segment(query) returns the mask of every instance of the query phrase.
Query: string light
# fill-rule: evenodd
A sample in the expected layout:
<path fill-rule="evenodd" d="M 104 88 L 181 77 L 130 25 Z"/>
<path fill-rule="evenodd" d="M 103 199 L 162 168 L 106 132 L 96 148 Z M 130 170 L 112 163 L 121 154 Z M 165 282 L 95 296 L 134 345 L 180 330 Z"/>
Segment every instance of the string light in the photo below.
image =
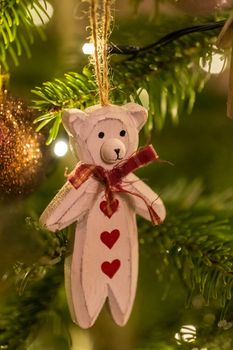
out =
<path fill-rule="evenodd" d="M 34 8 L 29 5 L 28 7 L 28 11 L 29 11 L 34 25 L 39 26 L 43 25 L 48 23 L 53 15 L 54 11 L 53 6 L 48 2 L 44 0 L 39 0 L 39 6 L 36 4 L 32 6 L 36 7 Z"/>
<path fill-rule="evenodd" d="M 212 74 L 218 74 L 224 71 L 226 67 L 226 63 L 227 61 L 225 57 L 221 54 L 217 53 L 214 53 L 211 58 L 207 59 L 201 58 L 200 59 L 199 63 L 201 68 L 206 72 Z"/>
<path fill-rule="evenodd" d="M 86 55 L 93 55 L 94 53 L 94 44 L 92 43 L 85 43 L 82 48 L 83 53 Z"/>
<path fill-rule="evenodd" d="M 66 155 L 68 151 L 68 145 L 66 141 L 62 140 L 58 140 L 55 144 L 54 149 L 54 154 L 58 157 L 62 157 Z"/>
<path fill-rule="evenodd" d="M 183 325 L 178 333 L 174 334 L 176 335 L 174 336 L 177 341 L 178 344 L 182 344 L 182 342 L 191 343 L 195 341 L 196 339 L 196 327 L 193 325 Z"/>

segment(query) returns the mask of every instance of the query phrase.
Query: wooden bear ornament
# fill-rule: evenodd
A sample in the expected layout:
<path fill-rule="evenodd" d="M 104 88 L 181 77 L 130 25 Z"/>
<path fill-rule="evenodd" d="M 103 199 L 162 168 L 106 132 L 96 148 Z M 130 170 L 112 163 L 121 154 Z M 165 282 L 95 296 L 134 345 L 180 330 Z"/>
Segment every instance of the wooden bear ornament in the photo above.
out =
<path fill-rule="evenodd" d="M 112 317 L 118 325 L 123 326 L 129 318 L 135 297 L 138 271 L 138 245 L 136 219 L 136 214 L 159 225 L 164 220 L 166 213 L 162 200 L 148 186 L 131 172 L 159 158 L 151 145 L 138 151 L 138 133 L 147 120 L 147 112 L 143 107 L 131 102 L 122 106 L 109 105 L 105 106 L 93 106 L 83 111 L 76 109 L 71 109 L 64 112 L 62 118 L 63 123 L 69 135 L 72 149 L 80 161 L 74 171 L 70 174 L 66 183 L 42 214 L 40 221 L 50 231 L 60 230 L 77 221 L 73 251 L 72 255 L 66 258 L 65 267 L 65 284 L 70 311 L 74 322 L 79 324 L 83 328 L 87 328 L 93 325 L 108 297 Z"/>

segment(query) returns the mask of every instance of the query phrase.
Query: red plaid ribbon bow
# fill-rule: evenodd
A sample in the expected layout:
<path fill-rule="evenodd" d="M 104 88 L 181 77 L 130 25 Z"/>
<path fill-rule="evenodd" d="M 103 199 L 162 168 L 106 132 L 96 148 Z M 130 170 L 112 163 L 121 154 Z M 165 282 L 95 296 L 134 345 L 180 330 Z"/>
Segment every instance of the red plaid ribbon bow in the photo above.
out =
<path fill-rule="evenodd" d="M 68 176 L 68 181 L 72 184 L 74 188 L 78 189 L 90 176 L 96 177 L 99 181 L 105 185 L 105 196 L 107 204 L 106 209 L 106 215 L 110 218 L 114 212 L 114 202 L 116 201 L 114 198 L 114 193 L 119 192 L 124 192 L 138 197 L 142 199 L 145 203 L 147 207 L 153 224 L 159 224 L 162 222 L 160 218 L 154 209 L 151 203 L 149 204 L 146 200 L 141 194 L 129 191 L 122 187 L 122 182 L 123 178 L 133 171 L 142 167 L 158 159 L 159 158 L 157 154 L 152 145 L 150 145 L 138 150 L 136 153 L 126 160 L 117 164 L 112 170 L 107 170 L 100 166 L 89 164 L 82 163 L 77 165 L 73 172 Z"/>

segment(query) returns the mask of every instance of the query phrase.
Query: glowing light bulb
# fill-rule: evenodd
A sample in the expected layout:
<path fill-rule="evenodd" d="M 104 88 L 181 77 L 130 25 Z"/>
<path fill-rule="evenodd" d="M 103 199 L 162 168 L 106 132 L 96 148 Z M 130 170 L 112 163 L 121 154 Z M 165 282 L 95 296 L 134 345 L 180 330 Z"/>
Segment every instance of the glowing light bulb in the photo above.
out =
<path fill-rule="evenodd" d="M 53 6 L 48 2 L 44 0 L 38 0 L 40 6 L 39 6 L 36 4 L 35 3 L 34 8 L 29 5 L 28 7 L 28 11 L 29 11 L 34 25 L 39 26 L 43 25 L 49 22 L 54 12 Z"/>
<path fill-rule="evenodd" d="M 214 53 L 210 59 L 205 60 L 204 58 L 200 58 L 200 59 L 199 63 L 201 68 L 206 72 L 213 74 L 218 74 L 222 72 L 223 72 L 226 67 L 226 62 L 227 62 L 226 58 L 222 55 L 217 53 Z"/>
<path fill-rule="evenodd" d="M 193 325 L 183 325 L 178 333 L 174 334 L 176 335 L 174 336 L 177 341 L 178 344 L 182 344 L 182 342 L 191 343 L 195 341 L 196 339 L 196 327 Z"/>
<path fill-rule="evenodd" d="M 94 54 L 94 49 L 95 51 L 94 44 L 92 43 L 85 43 L 82 48 L 83 53 L 87 55 L 91 55 Z"/>
<path fill-rule="evenodd" d="M 68 146 L 66 141 L 60 140 L 56 142 L 54 148 L 54 153 L 57 157 L 61 157 L 65 156 L 68 150 Z"/>

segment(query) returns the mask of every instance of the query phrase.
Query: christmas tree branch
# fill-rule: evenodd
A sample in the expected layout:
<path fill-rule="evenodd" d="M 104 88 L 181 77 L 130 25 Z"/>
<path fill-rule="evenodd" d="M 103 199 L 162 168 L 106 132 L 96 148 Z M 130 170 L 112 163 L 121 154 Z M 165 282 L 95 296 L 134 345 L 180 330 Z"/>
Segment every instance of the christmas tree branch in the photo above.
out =
<path fill-rule="evenodd" d="M 172 266 L 176 266 L 180 273 L 180 277 L 191 290 L 195 290 L 201 293 L 206 299 L 207 304 L 214 300 L 219 300 L 219 306 L 224 307 L 227 302 L 232 299 L 233 285 L 233 242 L 231 239 L 233 228 L 233 220 L 225 214 L 218 213 L 202 212 L 198 213 L 198 211 L 192 212 L 187 211 L 178 213 L 176 216 L 170 217 L 162 226 L 157 229 L 152 230 L 150 225 L 144 224 L 143 229 L 143 243 L 151 246 L 155 246 L 159 244 L 159 252 L 162 254 L 164 263 Z"/>
<path fill-rule="evenodd" d="M 127 99 L 127 96 L 131 95 L 135 101 L 140 102 L 140 91 L 144 90 L 147 91 L 149 99 L 149 118 L 146 126 L 148 133 L 154 126 L 158 129 L 162 128 L 167 117 L 169 116 L 174 124 L 178 124 L 180 115 L 184 112 L 189 114 L 192 110 L 196 98 L 196 94 L 201 91 L 210 75 L 202 70 L 200 66 L 200 60 L 209 61 L 209 68 L 211 65 L 211 58 L 216 50 L 213 46 L 219 31 L 215 29 L 202 33 L 192 33 L 181 37 L 176 40 L 171 40 L 166 43 L 167 37 L 173 37 L 172 33 L 165 37 L 164 44 L 149 45 L 147 50 L 143 51 L 116 64 L 113 68 L 113 79 L 115 87 L 115 97 L 117 101 L 121 98 Z M 161 39 L 162 44 L 164 39 Z"/>
<path fill-rule="evenodd" d="M 97 87 L 91 72 L 85 67 L 82 74 L 73 72 L 65 74 L 64 79 L 57 79 L 53 82 L 48 82 L 44 83 L 42 88 L 38 87 L 31 91 L 39 98 L 34 101 L 34 107 L 38 110 L 45 113 L 35 119 L 35 123 L 38 123 L 37 132 L 50 123 L 52 124 L 47 142 L 49 144 L 56 139 L 61 121 L 61 113 L 66 108 L 78 108 L 82 109 L 98 102 L 97 91 Z"/>
<path fill-rule="evenodd" d="M 25 53 L 30 58 L 30 46 L 34 41 L 34 35 L 33 30 L 37 31 L 42 39 L 46 37 L 43 30 L 41 27 L 34 24 L 31 12 L 33 10 L 38 14 L 43 13 L 48 16 L 46 10 L 38 0 L 10 0 L 8 1 L 1 1 L 0 6 L 0 23 L 1 27 L 0 36 L 0 64 L 7 72 L 9 69 L 9 65 L 11 60 L 15 65 L 19 65 L 19 61 L 18 57 Z M 40 15 L 40 17 L 43 23 L 43 20 Z"/>
<path fill-rule="evenodd" d="M 26 350 L 30 337 L 31 339 L 35 331 L 38 331 L 38 327 L 40 324 L 40 315 L 44 312 L 51 308 L 51 306 L 57 294 L 59 288 L 63 281 L 62 264 L 60 264 L 55 267 L 47 268 L 46 272 L 41 272 L 42 278 L 38 278 L 38 280 L 31 282 L 25 289 L 22 295 L 17 295 L 5 305 L 4 309 L 1 315 L 0 326 L 0 348 L 10 350 Z"/>
<path fill-rule="evenodd" d="M 39 261 L 31 266 L 25 266 L 23 262 L 14 264 L 13 272 L 7 277 L 10 283 L 14 282 L 15 286 L 15 293 L 10 296 L 2 309 L 0 319 L 0 348 L 11 350 L 25 350 L 34 337 L 34 333 L 37 334 L 41 321 L 41 316 L 46 311 L 48 312 L 54 304 L 60 287 L 63 282 L 63 264 L 62 257 L 66 250 L 66 244 L 67 240 L 63 231 L 52 236 L 50 232 L 41 230 L 38 226 L 37 222 L 33 222 L 27 219 L 27 227 L 31 229 L 34 235 L 36 231 L 38 243 L 45 252 Z"/>
<path fill-rule="evenodd" d="M 215 24 L 202 24 L 206 28 L 212 29 L 206 32 L 192 32 L 189 27 L 191 34 L 180 37 L 176 40 L 171 39 L 174 35 L 171 33 L 148 47 L 127 58 L 117 62 L 112 58 L 112 83 L 111 100 L 118 104 L 131 100 L 144 104 L 141 92 L 148 94 L 149 119 L 146 127 L 147 135 L 155 125 L 158 130 L 163 127 L 166 117 L 170 116 L 174 123 L 178 123 L 181 112 L 191 113 L 197 93 L 202 90 L 209 75 L 200 68 L 200 58 L 207 59 L 211 65 L 211 56 L 214 50 L 213 45 L 219 32 L 215 27 L 222 26 L 222 22 Z M 51 123 L 49 143 L 56 138 L 61 120 L 61 113 L 64 108 L 79 108 L 83 109 L 90 105 L 95 104 L 98 100 L 96 94 L 97 89 L 91 72 L 86 67 L 82 74 L 74 73 L 67 73 L 63 79 L 57 79 L 52 82 L 44 83 L 42 87 L 35 88 L 32 92 L 38 97 L 34 102 L 35 108 L 39 110 L 42 115 L 34 121 L 39 124 L 38 130 Z"/>

